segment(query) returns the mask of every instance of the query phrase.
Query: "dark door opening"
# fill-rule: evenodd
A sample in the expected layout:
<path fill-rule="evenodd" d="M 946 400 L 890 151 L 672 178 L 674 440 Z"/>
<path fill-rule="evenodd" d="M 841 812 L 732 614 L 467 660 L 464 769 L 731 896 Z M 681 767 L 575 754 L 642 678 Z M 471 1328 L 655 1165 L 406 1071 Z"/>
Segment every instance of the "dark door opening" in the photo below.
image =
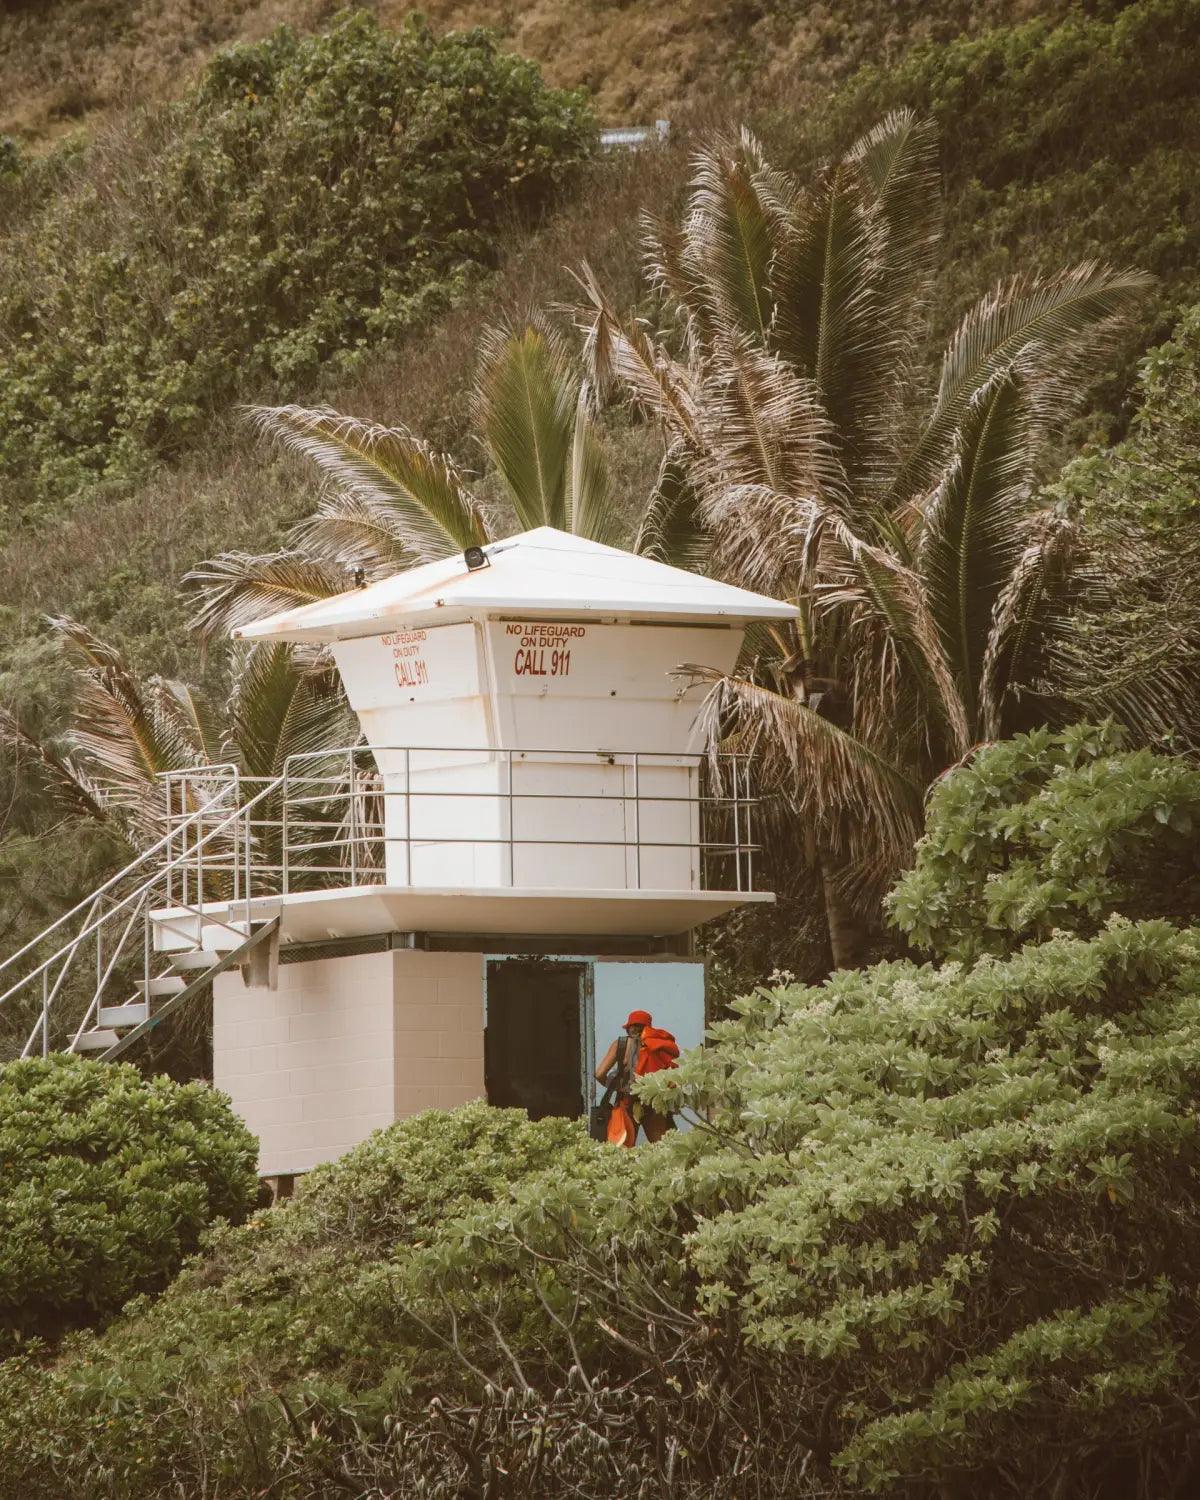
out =
<path fill-rule="evenodd" d="M 494 1106 L 522 1108 L 535 1120 L 548 1116 L 580 1117 L 583 1112 L 581 1034 L 585 965 L 553 961 L 499 960 L 487 963 L 487 1021 L 485 1035 L 485 1080 L 488 1102 Z"/>

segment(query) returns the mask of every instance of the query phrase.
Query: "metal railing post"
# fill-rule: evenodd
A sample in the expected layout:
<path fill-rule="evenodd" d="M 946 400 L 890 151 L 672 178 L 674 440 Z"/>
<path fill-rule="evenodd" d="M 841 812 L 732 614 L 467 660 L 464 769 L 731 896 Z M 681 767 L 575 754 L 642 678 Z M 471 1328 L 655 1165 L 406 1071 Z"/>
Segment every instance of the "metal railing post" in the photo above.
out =
<path fill-rule="evenodd" d="M 510 889 L 515 888 L 514 806 L 513 771 L 512 748 L 506 748 L 505 753 L 507 768 L 507 819 L 509 882 Z"/>
<path fill-rule="evenodd" d="M 143 925 L 143 974 L 144 986 L 143 997 L 147 1007 L 147 1015 L 149 1015 L 150 995 L 151 960 L 151 914 L 152 906 L 148 898 Z"/>
<path fill-rule="evenodd" d="M 171 788 L 172 783 L 169 772 L 164 778 L 164 789 L 166 797 L 167 810 L 166 859 L 167 863 L 166 904 L 171 905 L 173 883 L 173 873 L 171 867 L 174 834 L 173 823 L 173 800 Z"/>
<path fill-rule="evenodd" d="M 208 800 L 203 805 L 197 831 L 200 836 L 197 841 L 196 847 L 197 857 L 197 905 L 202 909 L 205 901 L 203 856 L 206 837 L 204 830 L 206 817 L 208 810 Z M 201 916 L 201 937 L 203 921 Z"/>
<path fill-rule="evenodd" d="M 97 988 L 100 985 L 103 968 L 103 954 L 102 950 L 103 940 L 104 905 L 102 900 L 98 907 L 97 915 L 99 919 L 95 934 L 96 938 L 96 972 Z"/>
<path fill-rule="evenodd" d="M 411 748 L 405 747 L 404 811 L 405 823 L 406 872 L 406 885 L 412 887 L 412 838 L 411 815 Z M 385 872 L 387 851 L 386 842 L 386 813 L 385 816 Z"/>
<path fill-rule="evenodd" d="M 241 892 L 241 874 L 240 859 L 238 822 L 235 818 L 233 829 L 232 849 L 233 883 L 232 901 L 236 903 L 240 898 Z M 235 812 L 240 809 L 241 804 L 240 795 L 240 778 L 236 778 L 233 782 L 233 807 Z"/>
<path fill-rule="evenodd" d="M 742 888 L 740 815 L 740 793 L 737 776 L 737 761 L 735 756 L 732 767 L 733 809 L 734 821 L 733 851 L 735 863 L 735 890 L 740 892 Z"/>
<path fill-rule="evenodd" d="M 746 798 L 747 878 L 747 890 L 753 890 L 753 861 L 754 847 L 752 826 L 753 800 L 751 796 L 750 773 L 750 763 L 747 756 L 743 763 L 743 787 Z"/>
<path fill-rule="evenodd" d="M 289 803 L 290 757 L 285 762 L 283 777 L 281 815 L 281 853 L 282 875 L 282 894 L 289 894 L 290 884 L 290 848 Z"/>
<path fill-rule="evenodd" d="M 349 791 L 349 829 L 351 886 L 357 886 L 357 853 L 356 849 L 357 839 L 356 815 L 355 752 L 352 746 L 348 751 Z"/>
<path fill-rule="evenodd" d="M 641 867 L 640 862 L 640 777 L 639 756 L 636 752 L 633 756 L 634 786 L 634 844 L 635 866 L 635 889 L 640 890 Z"/>

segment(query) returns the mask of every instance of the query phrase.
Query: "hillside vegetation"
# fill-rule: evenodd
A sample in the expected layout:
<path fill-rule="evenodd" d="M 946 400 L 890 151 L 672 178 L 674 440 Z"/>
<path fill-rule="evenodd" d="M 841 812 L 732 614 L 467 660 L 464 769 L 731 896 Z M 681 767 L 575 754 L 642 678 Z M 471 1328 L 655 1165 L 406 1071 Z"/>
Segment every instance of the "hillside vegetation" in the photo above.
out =
<path fill-rule="evenodd" d="M 810 6 L 795 0 L 770 5 L 751 0 L 721 5 L 713 0 L 530 0 L 430 0 L 415 8 L 401 0 L 368 0 L 366 7 L 386 27 L 398 30 L 410 9 L 419 9 L 438 31 L 486 26 L 504 39 L 505 49 L 537 62 L 552 86 L 587 87 L 608 124 L 637 123 L 688 112 L 696 102 L 762 73 L 810 88 L 829 83 L 866 59 L 894 60 L 917 38 L 949 39 L 966 28 L 1026 18 L 1040 10 L 1066 11 L 1061 0 L 940 0 L 936 6 L 868 0 L 852 5 Z M 185 8 L 164 0 L 15 0 L 0 33 L 0 128 L 36 143 L 57 137 L 82 122 L 91 129 L 121 115 L 133 100 L 161 100 L 177 96 L 218 47 L 262 39 L 282 21 L 306 30 L 326 26 L 341 7 L 337 0 L 191 0 Z"/>
<path fill-rule="evenodd" d="M 749 123 L 776 164 L 803 177 L 891 109 L 911 105 L 938 124 L 947 231 L 928 310 L 937 336 L 995 279 L 1093 256 L 1156 273 L 1159 287 L 1074 428 L 1074 439 L 1119 437 L 1133 410 L 1132 374 L 1142 349 L 1169 334 L 1181 306 L 1200 296 L 1200 117 L 1195 60 L 1200 0 L 1099 1 L 1085 7 L 985 5 L 870 6 L 848 13 L 744 12 L 752 37 L 730 70 L 704 45 L 713 70 L 679 84 L 676 134 L 669 148 L 572 169 L 584 143 L 579 103 L 544 90 L 525 65 L 505 62 L 481 36 L 441 43 L 415 28 L 394 45 L 364 19 L 340 22 L 324 41 L 276 37 L 217 61 L 183 102 L 112 111 L 90 132 L 38 157 L 26 151 L 0 194 L 0 229 L 9 263 L 20 267 L 2 289 L 12 318 L 0 354 L 0 403 L 11 419 L 0 440 L 11 459 L 1 498 L 8 518 L 0 549 L 0 698 L 37 736 L 64 727 L 72 688 L 41 616 L 69 612 L 103 634 L 140 670 L 197 676 L 220 695 L 226 683 L 221 643 L 202 653 L 178 580 L 203 557 L 225 550 L 272 551 L 317 498 L 311 477 L 259 446 L 235 409 L 239 400 L 323 400 L 366 419 L 406 424 L 489 484 L 486 459 L 470 437 L 469 396 L 485 325 L 581 296 L 571 271 L 588 259 L 616 306 L 650 310 L 637 227 L 639 214 L 668 212 L 684 192 L 696 136 Z M 427 173 L 418 149 L 370 114 L 370 89 L 430 65 L 449 69 L 437 88 L 469 90 L 478 68 L 543 111 L 531 142 L 484 107 L 483 218 L 462 176 L 448 197 L 444 179 L 420 178 L 448 216 L 441 232 L 388 229 L 410 168 Z M 5 767 L 4 922 L 10 934 L 82 894 L 111 851 L 87 838 L 69 869 L 55 858 L 40 792 Z M 52 56 L 70 13 L 80 67 L 155 45 L 150 9 L 51 6 L 21 9 L 3 32 L 8 57 Z M 617 494 L 648 495 L 659 463 L 652 432 L 616 410 L 600 426 Z M 297 143 L 310 128 L 324 144 L 330 193 L 313 182 Z M 448 92 L 415 104 L 419 132 L 449 127 Z M 347 69 L 360 62 L 357 115 L 329 109 Z M 627 36 L 629 7 L 587 7 L 591 22 Z M 673 17 L 682 37 L 706 34 L 686 7 Z M 414 232 L 429 251 L 418 268 L 404 246 Z M 212 237 L 210 192 L 224 205 L 221 234 Z M 177 38 L 191 65 L 210 43 L 190 52 L 186 17 Z M 212 21 L 209 42 L 239 32 Z M 518 179 L 494 197 L 497 172 Z M 270 86 L 237 90 L 252 75 Z M 278 17 L 259 7 L 253 26 Z"/>

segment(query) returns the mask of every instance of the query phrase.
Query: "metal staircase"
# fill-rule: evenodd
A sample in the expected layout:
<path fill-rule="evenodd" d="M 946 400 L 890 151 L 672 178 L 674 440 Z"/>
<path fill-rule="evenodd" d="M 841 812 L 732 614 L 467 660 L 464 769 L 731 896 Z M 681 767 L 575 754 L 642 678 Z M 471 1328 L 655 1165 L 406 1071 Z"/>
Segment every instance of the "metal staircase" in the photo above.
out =
<path fill-rule="evenodd" d="M 245 801 L 236 768 L 217 765 L 189 775 L 181 809 L 172 805 L 173 786 L 168 779 L 168 833 L 0 965 L 0 1006 L 21 1011 L 31 1024 L 20 1056 L 57 1051 L 96 1054 L 103 1060 L 114 1059 L 201 993 L 216 975 L 235 967 L 252 968 L 270 953 L 279 928 L 279 917 L 251 921 L 252 876 L 263 868 L 255 857 L 272 800 L 279 795 L 283 777 L 262 785 Z M 203 908 L 215 899 L 223 903 L 229 915 L 217 920 Z"/>

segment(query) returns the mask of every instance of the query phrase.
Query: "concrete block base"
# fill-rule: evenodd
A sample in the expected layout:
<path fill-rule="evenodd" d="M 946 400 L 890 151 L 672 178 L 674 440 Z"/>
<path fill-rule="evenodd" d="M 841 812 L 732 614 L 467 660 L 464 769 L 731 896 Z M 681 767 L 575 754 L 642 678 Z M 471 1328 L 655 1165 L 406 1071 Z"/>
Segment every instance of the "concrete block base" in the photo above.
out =
<path fill-rule="evenodd" d="M 214 1082 L 260 1140 L 259 1174 L 265 1177 L 289 1176 L 339 1156 L 379 1128 L 430 1107 L 449 1108 L 484 1096 L 484 958 L 478 954 L 397 950 L 279 965 L 277 989 L 248 987 L 236 970 L 217 976 L 213 988 Z"/>

